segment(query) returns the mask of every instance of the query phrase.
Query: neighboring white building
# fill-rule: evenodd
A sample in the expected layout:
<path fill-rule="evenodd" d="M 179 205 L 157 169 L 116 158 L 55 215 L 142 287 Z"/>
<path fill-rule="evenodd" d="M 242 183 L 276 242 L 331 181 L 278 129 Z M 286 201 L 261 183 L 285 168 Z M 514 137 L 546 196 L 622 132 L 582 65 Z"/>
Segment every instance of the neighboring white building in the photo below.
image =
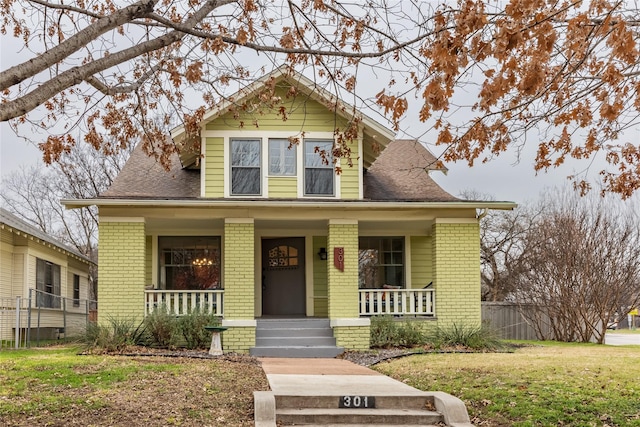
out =
<path fill-rule="evenodd" d="M 30 308 L 32 313 L 31 332 L 38 328 L 39 339 L 54 338 L 65 326 L 67 335 L 79 332 L 86 324 L 88 310 L 87 301 L 89 297 L 89 271 L 92 261 L 85 256 L 48 235 L 4 209 L 0 208 L 0 340 L 11 340 L 15 333 L 15 307 L 18 296 L 22 301 L 22 306 L 27 308 L 25 304 L 31 296 Z M 24 320 L 22 328 L 27 328 Z"/>

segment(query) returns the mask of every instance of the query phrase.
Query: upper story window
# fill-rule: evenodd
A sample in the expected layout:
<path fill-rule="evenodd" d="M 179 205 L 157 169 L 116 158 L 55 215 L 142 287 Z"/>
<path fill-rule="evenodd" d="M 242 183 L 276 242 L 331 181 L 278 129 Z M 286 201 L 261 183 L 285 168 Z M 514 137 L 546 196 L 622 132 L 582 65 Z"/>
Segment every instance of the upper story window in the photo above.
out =
<path fill-rule="evenodd" d="M 304 160 L 305 173 L 304 180 L 304 194 L 308 196 L 313 195 L 325 196 L 334 194 L 334 175 L 332 149 L 334 144 L 333 140 L 326 140 L 306 139 L 304 142 L 305 153 Z"/>
<path fill-rule="evenodd" d="M 261 195 L 261 139 L 233 139 L 230 141 L 231 153 L 231 195 Z"/>
<path fill-rule="evenodd" d="M 61 270 L 59 265 L 38 258 L 36 261 L 36 283 L 37 297 L 36 301 L 37 307 L 54 308 L 61 308 Z"/>
<path fill-rule="evenodd" d="M 274 176 L 295 176 L 296 174 L 297 145 L 290 145 L 289 139 L 269 139 L 268 143 L 269 145 L 269 175 Z"/>

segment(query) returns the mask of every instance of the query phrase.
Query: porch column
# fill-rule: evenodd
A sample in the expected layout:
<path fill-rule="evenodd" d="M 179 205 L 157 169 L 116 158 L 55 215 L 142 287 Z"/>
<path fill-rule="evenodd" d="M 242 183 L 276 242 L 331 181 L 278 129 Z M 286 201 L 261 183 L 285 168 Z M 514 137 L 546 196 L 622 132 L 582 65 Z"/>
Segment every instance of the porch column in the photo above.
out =
<path fill-rule="evenodd" d="M 255 346 L 255 337 L 256 323 L 254 309 L 255 292 L 254 287 L 255 267 L 254 220 L 250 218 L 226 218 L 224 233 L 224 317 L 221 325 L 230 328 L 223 333 L 223 351 L 231 352 L 247 353 L 251 347 Z"/>
<path fill-rule="evenodd" d="M 358 220 L 345 220 L 333 219 L 329 220 L 327 245 L 328 257 L 327 263 L 328 293 L 328 313 L 335 337 L 338 345 L 347 349 L 360 350 L 368 349 L 370 345 L 370 319 L 359 317 L 358 274 Z M 343 272 L 336 267 L 334 257 L 334 248 L 344 248 L 344 267 Z"/>
<path fill-rule="evenodd" d="M 98 324 L 105 324 L 109 318 L 132 319 L 136 322 L 142 322 L 144 316 L 146 265 L 145 219 L 141 217 L 130 218 L 108 217 L 101 217 L 99 224 L 99 254 L 98 267 L 100 284 L 98 288 L 99 307 L 98 312 Z"/>
<path fill-rule="evenodd" d="M 439 327 L 445 327 L 453 325 L 479 327 L 481 323 L 480 252 L 480 241 L 479 224 L 477 218 L 437 218 L 432 227 L 432 236 L 433 272 L 435 292 L 435 306 L 437 322 Z"/>

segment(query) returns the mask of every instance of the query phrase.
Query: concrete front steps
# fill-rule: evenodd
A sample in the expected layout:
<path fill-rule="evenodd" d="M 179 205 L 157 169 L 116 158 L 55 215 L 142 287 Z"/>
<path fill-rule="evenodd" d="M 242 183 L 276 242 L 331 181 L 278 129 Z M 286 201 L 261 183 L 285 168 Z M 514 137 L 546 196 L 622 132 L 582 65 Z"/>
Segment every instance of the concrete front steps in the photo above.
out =
<path fill-rule="evenodd" d="M 300 396 L 272 394 L 268 392 L 254 392 L 256 408 L 256 427 L 296 425 L 313 426 L 357 427 L 362 426 L 377 427 L 402 426 L 406 427 L 417 426 L 446 426 L 473 427 L 468 421 L 466 409 L 457 398 L 441 392 L 405 395 L 375 396 L 375 408 L 347 409 L 338 407 L 341 396 Z M 262 420 L 258 411 L 267 401 L 267 406 L 274 406 L 269 410 L 276 413 Z"/>
<path fill-rule="evenodd" d="M 336 346 L 336 342 L 328 319 L 301 318 L 297 319 L 258 319 L 256 331 L 256 346 L 250 349 L 250 355 L 257 357 L 315 358 L 333 358 L 344 352 L 344 348 Z"/>
<path fill-rule="evenodd" d="M 347 424 L 356 425 L 433 425 L 442 421 L 442 416 L 430 408 L 435 409 L 423 396 L 375 396 L 375 408 L 347 409 L 338 407 L 341 396 L 286 396 L 276 395 L 276 421 L 284 425 L 307 425 L 311 424 L 322 425 L 330 424 L 341 425 Z"/>

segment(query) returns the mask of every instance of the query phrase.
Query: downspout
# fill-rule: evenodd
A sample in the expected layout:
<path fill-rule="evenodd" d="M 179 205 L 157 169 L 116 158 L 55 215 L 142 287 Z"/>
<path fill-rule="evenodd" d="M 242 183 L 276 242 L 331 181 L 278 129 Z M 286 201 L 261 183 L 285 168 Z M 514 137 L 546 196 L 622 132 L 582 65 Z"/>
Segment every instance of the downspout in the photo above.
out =
<path fill-rule="evenodd" d="M 478 215 L 477 214 L 477 219 L 480 220 L 482 220 L 488 213 L 489 208 L 484 208 L 482 212 Z"/>

